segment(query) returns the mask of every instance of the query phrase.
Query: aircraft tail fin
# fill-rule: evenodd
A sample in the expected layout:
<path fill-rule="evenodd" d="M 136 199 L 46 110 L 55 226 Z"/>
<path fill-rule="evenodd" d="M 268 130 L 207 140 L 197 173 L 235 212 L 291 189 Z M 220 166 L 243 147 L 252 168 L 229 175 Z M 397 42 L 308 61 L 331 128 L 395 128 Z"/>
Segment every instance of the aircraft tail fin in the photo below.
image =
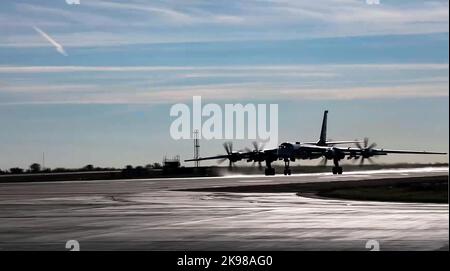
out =
<path fill-rule="evenodd" d="M 318 146 L 326 146 L 327 144 L 326 140 L 327 136 L 327 120 L 328 110 L 325 110 L 324 113 L 321 130 L 319 141 L 317 143 Z"/>

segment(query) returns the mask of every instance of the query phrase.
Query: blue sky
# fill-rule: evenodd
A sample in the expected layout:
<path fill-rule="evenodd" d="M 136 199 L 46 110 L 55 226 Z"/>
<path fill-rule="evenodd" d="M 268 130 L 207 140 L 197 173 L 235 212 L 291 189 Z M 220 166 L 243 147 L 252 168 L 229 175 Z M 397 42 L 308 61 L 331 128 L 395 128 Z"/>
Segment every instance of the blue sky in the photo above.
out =
<path fill-rule="evenodd" d="M 330 109 L 329 137 L 336 139 L 352 139 L 367 136 L 385 148 L 448 150 L 448 35 L 448 1 L 381 1 L 381 5 L 369 5 L 364 1 L 351 0 L 309 1 L 136 1 L 97 1 L 81 0 L 81 5 L 68 5 L 63 1 L 18 1 L 0 2 L 0 149 L 0 169 L 16 166 L 26 167 L 33 162 L 41 160 L 42 152 L 46 153 L 47 165 L 51 167 L 78 167 L 90 163 L 103 166 L 139 165 L 161 160 L 163 156 L 179 154 L 184 158 L 192 157 L 192 144 L 189 140 L 173 141 L 169 135 L 171 105 L 178 102 L 191 103 L 193 95 L 201 95 L 205 102 L 226 103 L 279 103 L 280 140 L 312 140 L 317 138 L 323 109 Z M 392 156 L 380 158 L 379 162 L 445 162 L 449 157 Z M 201 155 L 222 153 L 221 141 L 202 141 Z M 66 57 L 33 28 L 39 28 L 65 48 Z M 244 141 L 235 143 L 239 148 L 250 144 Z"/>

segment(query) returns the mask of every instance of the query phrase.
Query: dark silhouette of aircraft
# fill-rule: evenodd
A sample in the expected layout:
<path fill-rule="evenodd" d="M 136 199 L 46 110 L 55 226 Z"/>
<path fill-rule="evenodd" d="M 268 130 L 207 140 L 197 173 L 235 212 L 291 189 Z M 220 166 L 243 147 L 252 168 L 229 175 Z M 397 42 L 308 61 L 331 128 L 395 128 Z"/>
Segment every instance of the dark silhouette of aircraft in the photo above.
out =
<path fill-rule="evenodd" d="M 327 140 L 327 121 L 328 109 L 324 113 L 320 137 L 317 142 L 294 142 L 296 143 L 286 142 L 280 144 L 278 148 L 266 149 L 262 146 L 259 146 L 257 142 L 253 142 L 253 150 L 247 148 L 243 151 L 233 151 L 233 146 L 232 142 L 227 142 L 223 144 L 227 154 L 201 158 L 184 160 L 185 162 L 218 159 L 220 163 L 229 160 L 229 167 L 231 168 L 235 162 L 242 160 L 249 162 L 258 163 L 259 167 L 262 168 L 262 162 L 266 163 L 265 175 L 275 175 L 275 170 L 271 165 L 272 161 L 283 160 L 285 164 L 284 175 L 291 175 L 290 163 L 299 160 L 309 160 L 322 158 L 321 164 L 325 166 L 328 160 L 333 160 L 334 166 L 332 169 L 333 174 L 342 174 L 343 168 L 339 165 L 339 161 L 346 158 L 348 160 L 354 159 L 355 160 L 360 159 L 360 165 L 363 165 L 366 159 L 373 163 L 371 157 L 392 154 L 432 154 L 445 155 L 448 153 L 419 151 L 378 149 L 376 143 L 369 144 L 368 137 L 361 141 L 357 140 L 341 141 L 335 141 Z M 354 147 L 336 147 L 336 145 L 343 144 L 353 144 L 357 145 Z"/>

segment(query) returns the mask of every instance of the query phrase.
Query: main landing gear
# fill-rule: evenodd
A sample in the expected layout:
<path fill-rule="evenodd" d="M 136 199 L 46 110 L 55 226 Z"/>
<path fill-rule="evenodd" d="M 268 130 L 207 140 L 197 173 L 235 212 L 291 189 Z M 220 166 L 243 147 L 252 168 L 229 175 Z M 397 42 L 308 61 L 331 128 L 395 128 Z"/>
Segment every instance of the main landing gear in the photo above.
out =
<path fill-rule="evenodd" d="M 338 166 L 340 167 L 333 167 L 332 169 L 332 173 L 335 174 L 342 174 L 343 170 L 342 167 Z"/>
<path fill-rule="evenodd" d="M 271 167 L 270 168 L 266 168 L 265 171 L 265 175 L 267 176 L 271 175 L 275 175 L 275 169 Z"/>
<path fill-rule="evenodd" d="M 284 175 L 291 175 L 291 170 L 289 166 L 290 161 L 287 159 L 284 160 L 285 164 Z"/>
<path fill-rule="evenodd" d="M 271 162 L 267 161 L 266 160 L 266 164 L 265 175 L 267 176 L 271 175 L 275 175 L 275 169 L 271 166 Z"/>
<path fill-rule="evenodd" d="M 343 169 L 340 165 L 339 167 L 339 161 L 338 159 L 334 159 L 334 165 L 336 165 L 332 168 L 332 172 L 334 175 L 339 174 L 339 175 L 343 173 Z"/>
<path fill-rule="evenodd" d="M 275 175 L 275 169 L 271 166 L 271 162 L 266 161 L 266 165 L 265 174 L 267 176 L 271 175 Z M 284 163 L 285 161 L 284 175 L 291 175 L 291 170 L 289 166 L 290 162 L 290 160 L 285 160 Z"/>

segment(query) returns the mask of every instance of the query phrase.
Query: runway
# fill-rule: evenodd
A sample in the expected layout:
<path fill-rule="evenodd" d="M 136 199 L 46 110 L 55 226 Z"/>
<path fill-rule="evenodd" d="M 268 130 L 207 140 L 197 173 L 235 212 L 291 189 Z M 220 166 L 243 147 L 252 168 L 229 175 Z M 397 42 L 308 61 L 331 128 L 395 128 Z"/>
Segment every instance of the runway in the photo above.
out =
<path fill-rule="evenodd" d="M 78 240 L 81 250 L 366 250 L 367 241 L 377 242 L 382 250 L 448 250 L 449 236 L 449 217 L 448 204 L 370 202 L 299 197 L 294 193 L 239 193 L 178 191 L 182 189 L 245 185 L 340 181 L 448 175 L 448 168 L 423 168 L 350 172 L 335 177 L 330 173 L 302 174 L 287 176 L 233 176 L 206 178 L 84 181 L 0 184 L 0 250 L 65 250 L 67 240 Z"/>

